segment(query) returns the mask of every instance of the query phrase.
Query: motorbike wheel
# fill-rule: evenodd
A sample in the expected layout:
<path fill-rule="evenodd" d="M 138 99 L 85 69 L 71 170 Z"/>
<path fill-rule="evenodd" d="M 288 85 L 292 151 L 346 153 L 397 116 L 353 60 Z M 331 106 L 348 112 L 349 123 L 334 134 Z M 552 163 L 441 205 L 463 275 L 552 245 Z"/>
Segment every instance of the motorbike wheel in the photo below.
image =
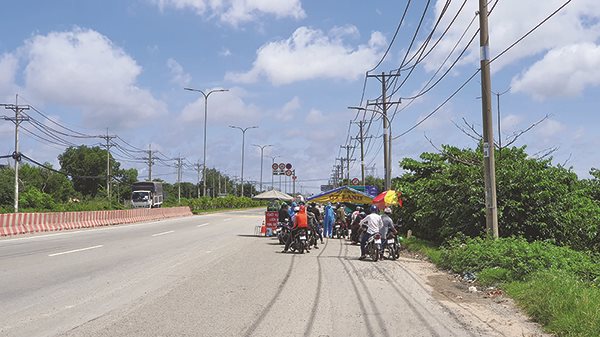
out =
<path fill-rule="evenodd" d="M 398 259 L 399 258 L 399 254 L 400 248 L 399 246 L 395 246 L 394 252 L 395 251 L 394 255 L 394 259 Z"/>
<path fill-rule="evenodd" d="M 371 253 L 371 257 L 374 262 L 377 262 L 379 258 L 379 249 L 378 251 L 377 247 L 373 246 L 370 251 Z"/>
<path fill-rule="evenodd" d="M 397 251 L 395 246 L 393 245 L 389 247 L 389 253 L 388 258 L 392 260 L 395 260 L 396 258 Z"/>
<path fill-rule="evenodd" d="M 298 250 L 300 254 L 304 254 L 304 246 L 303 242 L 299 242 L 298 245 Z"/>

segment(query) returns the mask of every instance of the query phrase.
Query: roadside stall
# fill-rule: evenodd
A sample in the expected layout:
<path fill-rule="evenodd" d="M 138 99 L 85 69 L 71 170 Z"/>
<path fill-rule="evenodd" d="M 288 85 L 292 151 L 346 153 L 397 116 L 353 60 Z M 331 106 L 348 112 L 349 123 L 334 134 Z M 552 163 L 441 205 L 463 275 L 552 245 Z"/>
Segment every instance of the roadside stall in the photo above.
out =
<path fill-rule="evenodd" d="M 260 235 L 271 236 L 275 231 L 277 227 L 278 217 L 278 210 L 273 210 L 269 207 L 265 212 L 265 219 L 260 229 Z M 293 200 L 293 197 L 287 194 L 274 190 L 270 191 L 264 192 L 253 197 L 253 199 L 258 200 L 280 201 L 284 201 L 289 202 Z"/>
<path fill-rule="evenodd" d="M 311 197 L 306 200 L 308 202 L 313 202 L 318 203 L 325 204 L 329 202 L 333 204 L 337 203 L 364 204 L 371 204 L 373 198 L 367 194 L 347 186 L 343 186 L 322 193 Z"/>

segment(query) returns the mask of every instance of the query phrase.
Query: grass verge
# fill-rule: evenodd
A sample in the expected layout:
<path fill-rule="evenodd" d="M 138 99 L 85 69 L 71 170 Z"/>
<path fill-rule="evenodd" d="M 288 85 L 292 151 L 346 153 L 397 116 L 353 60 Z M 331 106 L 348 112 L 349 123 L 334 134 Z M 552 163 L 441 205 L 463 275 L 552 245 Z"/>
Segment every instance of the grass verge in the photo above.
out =
<path fill-rule="evenodd" d="M 543 325 L 546 330 L 560 336 L 600 336 L 600 260 L 597 256 L 544 242 L 536 242 L 530 243 L 522 239 L 506 238 L 496 240 L 476 239 L 451 240 L 446 246 L 438 247 L 426 241 L 415 238 L 402 241 L 409 250 L 419 252 L 427 257 L 439 267 L 458 273 L 471 272 L 477 274 L 477 282 L 483 285 L 495 285 L 502 289 L 535 320 Z"/>

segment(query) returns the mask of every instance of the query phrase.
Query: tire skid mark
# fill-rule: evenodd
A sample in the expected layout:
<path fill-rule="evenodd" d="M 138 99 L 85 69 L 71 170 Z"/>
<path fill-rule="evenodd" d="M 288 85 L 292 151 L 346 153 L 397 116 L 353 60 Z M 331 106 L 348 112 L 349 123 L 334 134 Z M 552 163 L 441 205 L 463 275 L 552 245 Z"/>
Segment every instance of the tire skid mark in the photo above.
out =
<path fill-rule="evenodd" d="M 450 301 L 464 310 L 471 313 L 475 317 L 482 323 L 489 327 L 491 329 L 497 332 L 499 335 L 506 336 L 504 333 L 492 326 L 485 320 L 481 318 L 475 313 L 461 304 L 455 301 L 444 293 L 436 291 L 434 288 L 433 291 L 445 297 Z M 415 277 L 413 272 L 404 266 L 400 264 L 400 261 L 395 261 L 399 267 L 405 271 L 426 293 L 430 291 L 424 287 L 419 280 Z M 458 317 L 452 310 L 448 308 L 441 302 L 437 301 L 440 305 L 444 307 L 449 314 L 462 326 L 467 330 L 469 326 L 462 322 Z M 475 336 L 472 332 L 470 336 Z"/>
<path fill-rule="evenodd" d="M 358 271 L 352 262 L 347 260 L 347 262 L 355 273 L 356 277 L 362 286 L 367 297 L 373 309 L 373 310 L 377 310 L 378 306 L 371 293 L 363 278 L 361 278 Z M 378 324 L 381 329 L 383 336 L 390 337 L 391 336 L 381 316 L 382 315 L 375 315 Z M 346 245 L 345 253 L 344 257 L 348 257 L 348 245 Z"/>
<path fill-rule="evenodd" d="M 295 261 L 296 255 L 293 255 L 288 269 L 286 275 L 282 281 L 279 285 L 276 293 L 269 302 L 260 313 L 257 320 L 242 334 L 247 337 L 252 335 L 258 327 L 264 320 L 276 301 L 278 300 L 290 277 L 292 272 Z"/>
<path fill-rule="evenodd" d="M 317 284 L 317 289 L 313 303 L 313 309 L 310 316 L 305 329 L 304 336 L 310 336 L 314 323 L 315 318 L 318 310 L 319 301 L 322 287 L 322 277 L 323 279 L 321 263 L 320 259 L 325 250 L 327 246 L 328 240 L 322 247 L 322 249 L 317 256 L 318 277 Z"/>
<path fill-rule="evenodd" d="M 338 258 L 344 269 L 344 270 L 348 276 L 348 278 L 351 282 L 353 289 L 357 299 L 358 299 L 359 305 L 361 311 L 364 315 L 364 322 L 367 329 L 367 336 L 376 336 L 372 325 L 367 315 L 366 316 L 367 311 L 363 300 L 359 293 L 357 285 L 351 273 L 344 260 L 347 258 L 347 246 L 346 249 L 346 253 L 343 259 L 341 254 L 342 252 L 343 245 L 340 241 L 340 248 Z"/>

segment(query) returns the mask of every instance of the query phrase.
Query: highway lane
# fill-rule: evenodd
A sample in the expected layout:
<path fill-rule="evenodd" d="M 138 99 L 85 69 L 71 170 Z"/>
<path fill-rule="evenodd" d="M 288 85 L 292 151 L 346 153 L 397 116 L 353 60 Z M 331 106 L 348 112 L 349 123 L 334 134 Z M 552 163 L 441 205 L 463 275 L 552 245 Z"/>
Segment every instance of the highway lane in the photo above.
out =
<path fill-rule="evenodd" d="M 138 224 L 97 228 L 88 230 L 62 232 L 0 240 L 0 313 L 0 336 L 49 336 L 64 332 L 89 320 L 94 319 L 117 307 L 131 304 L 150 293 L 168 288 L 185 274 L 188 267 L 196 261 L 201 264 L 213 260 L 217 255 L 212 253 L 222 249 L 222 237 L 235 237 L 240 232 L 252 233 L 255 224 L 260 224 L 261 217 L 255 212 L 242 211 L 223 214 L 213 214 Z M 236 217 L 236 226 L 228 226 L 232 217 Z"/>
<path fill-rule="evenodd" d="M 254 226 L 262 222 L 261 210 L 222 213 L 140 224 L 0 241 L 0 275 L 3 285 L 0 289 L 0 336 L 321 336 L 509 336 L 495 330 L 468 313 L 457 314 L 433 295 L 425 280 L 404 266 L 407 262 L 380 261 L 376 263 L 357 260 L 359 249 L 343 240 L 331 239 L 309 254 L 281 254 L 281 247 L 274 238 L 253 237 Z"/>

